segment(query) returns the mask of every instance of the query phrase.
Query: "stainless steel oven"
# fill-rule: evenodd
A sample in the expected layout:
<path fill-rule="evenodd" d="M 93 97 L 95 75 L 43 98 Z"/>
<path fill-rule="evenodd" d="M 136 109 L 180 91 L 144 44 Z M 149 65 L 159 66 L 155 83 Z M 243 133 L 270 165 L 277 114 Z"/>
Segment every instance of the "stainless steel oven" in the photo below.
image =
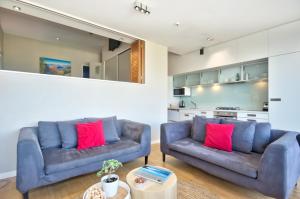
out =
<path fill-rule="evenodd" d="M 214 111 L 214 117 L 217 118 L 232 119 L 237 119 L 237 112 L 231 111 Z"/>

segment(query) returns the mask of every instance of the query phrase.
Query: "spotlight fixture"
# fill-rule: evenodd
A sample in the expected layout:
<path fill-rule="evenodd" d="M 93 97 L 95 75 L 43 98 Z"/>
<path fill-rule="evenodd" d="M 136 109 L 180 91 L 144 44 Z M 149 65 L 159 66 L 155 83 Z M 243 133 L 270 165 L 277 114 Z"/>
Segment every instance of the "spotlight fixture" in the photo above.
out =
<path fill-rule="evenodd" d="M 21 8 L 15 5 L 12 7 L 15 11 L 21 11 Z"/>
<path fill-rule="evenodd" d="M 207 37 L 206 40 L 210 42 L 214 40 L 214 38 L 212 37 Z"/>
<path fill-rule="evenodd" d="M 59 41 L 61 39 L 58 37 L 56 37 L 56 40 Z"/>
<path fill-rule="evenodd" d="M 140 2 L 136 1 L 134 4 L 134 8 L 135 10 L 147 15 L 151 14 L 150 13 L 150 12 L 147 5 L 144 4 Z"/>

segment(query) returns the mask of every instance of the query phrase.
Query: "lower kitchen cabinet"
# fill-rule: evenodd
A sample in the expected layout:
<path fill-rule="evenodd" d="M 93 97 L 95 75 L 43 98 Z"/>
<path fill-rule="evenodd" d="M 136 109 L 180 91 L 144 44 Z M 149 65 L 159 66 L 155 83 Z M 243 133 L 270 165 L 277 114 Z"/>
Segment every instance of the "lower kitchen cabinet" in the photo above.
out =
<path fill-rule="evenodd" d="M 237 115 L 238 118 L 236 119 L 243 121 L 248 121 L 265 122 L 269 122 L 269 116 L 268 112 L 238 112 Z"/>
<path fill-rule="evenodd" d="M 180 112 L 180 121 L 188 120 L 192 120 L 196 115 L 201 116 L 208 117 L 206 118 L 211 118 L 215 117 L 213 115 L 213 111 L 208 111 L 196 109 L 188 109 L 186 110 L 182 110 L 178 111 Z"/>
<path fill-rule="evenodd" d="M 213 118 L 214 116 L 214 115 L 213 111 L 197 111 L 196 115 L 202 116 L 208 118 Z"/>
<path fill-rule="evenodd" d="M 243 121 L 254 121 L 260 123 L 266 123 L 270 121 L 268 119 L 258 118 L 237 118 L 238 120 Z"/>
<path fill-rule="evenodd" d="M 180 121 L 180 114 L 179 109 L 169 109 L 168 112 L 168 122 L 175 122 Z"/>
<path fill-rule="evenodd" d="M 195 112 L 192 110 L 180 110 L 180 121 L 188 120 L 192 120 L 195 115 Z"/>

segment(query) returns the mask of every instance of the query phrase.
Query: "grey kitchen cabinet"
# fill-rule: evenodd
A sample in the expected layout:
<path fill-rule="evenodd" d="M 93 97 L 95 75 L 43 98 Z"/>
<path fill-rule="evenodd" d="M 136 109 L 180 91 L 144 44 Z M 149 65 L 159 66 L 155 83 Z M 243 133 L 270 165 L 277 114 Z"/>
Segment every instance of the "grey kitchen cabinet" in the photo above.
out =
<path fill-rule="evenodd" d="M 195 72 L 191 73 L 188 73 L 186 76 L 186 82 L 185 86 L 193 86 L 200 85 L 200 72 Z"/>
<path fill-rule="evenodd" d="M 236 65 L 232 65 L 220 68 L 219 71 L 219 83 L 228 83 L 232 82 L 241 81 L 242 79 L 242 68 L 240 64 L 234 64 Z"/>
<path fill-rule="evenodd" d="M 180 88 L 185 86 L 186 84 L 186 76 L 185 74 L 181 74 L 179 75 L 175 75 L 173 78 L 173 87 L 176 88 Z"/>
<path fill-rule="evenodd" d="M 218 83 L 219 70 L 217 69 L 213 70 L 209 70 L 201 72 L 200 77 L 200 84 L 204 84 L 203 85 L 207 84 L 211 84 Z"/>
<path fill-rule="evenodd" d="M 244 80 L 248 81 L 255 80 L 264 79 L 268 78 L 268 59 L 264 59 L 260 60 L 249 62 L 243 64 Z"/>

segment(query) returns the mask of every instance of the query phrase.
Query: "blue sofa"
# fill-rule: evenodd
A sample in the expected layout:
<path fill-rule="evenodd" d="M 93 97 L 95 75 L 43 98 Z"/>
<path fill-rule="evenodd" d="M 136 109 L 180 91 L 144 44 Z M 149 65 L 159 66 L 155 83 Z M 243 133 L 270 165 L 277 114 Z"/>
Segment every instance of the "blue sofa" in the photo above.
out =
<path fill-rule="evenodd" d="M 17 189 L 23 194 L 23 198 L 28 198 L 28 194 L 29 190 L 64 180 L 72 177 L 94 172 L 100 169 L 104 160 L 111 159 L 115 159 L 124 162 L 132 161 L 140 157 L 145 157 L 145 164 L 147 164 L 148 158 L 151 148 L 151 130 L 149 125 L 125 120 L 116 120 L 116 127 L 120 140 L 103 146 L 79 151 L 75 148 L 63 149 L 62 146 L 45 148 L 41 147 L 41 142 L 43 142 L 39 136 L 40 132 L 38 127 L 30 127 L 22 128 L 20 131 L 17 147 Z M 58 138 L 53 139 L 53 133 L 48 132 L 49 138 L 46 142 L 57 140 Z M 48 131 L 52 131 L 50 127 Z"/>
<path fill-rule="evenodd" d="M 300 148 L 296 136 L 300 140 L 299 134 L 295 132 L 290 132 L 279 130 L 269 130 L 270 134 L 267 145 L 263 149 L 261 153 L 256 152 L 244 153 L 236 151 L 230 152 L 223 151 L 206 147 L 200 142 L 193 139 L 191 135 L 192 125 L 192 121 L 185 121 L 181 122 L 161 124 L 161 151 L 163 154 L 163 160 L 165 162 L 166 154 L 170 155 L 215 176 L 219 177 L 241 186 L 256 190 L 266 195 L 280 199 L 287 199 L 297 183 L 300 173 Z M 253 144 L 258 146 L 263 139 L 260 135 L 255 135 L 260 139 L 255 139 Z"/>

